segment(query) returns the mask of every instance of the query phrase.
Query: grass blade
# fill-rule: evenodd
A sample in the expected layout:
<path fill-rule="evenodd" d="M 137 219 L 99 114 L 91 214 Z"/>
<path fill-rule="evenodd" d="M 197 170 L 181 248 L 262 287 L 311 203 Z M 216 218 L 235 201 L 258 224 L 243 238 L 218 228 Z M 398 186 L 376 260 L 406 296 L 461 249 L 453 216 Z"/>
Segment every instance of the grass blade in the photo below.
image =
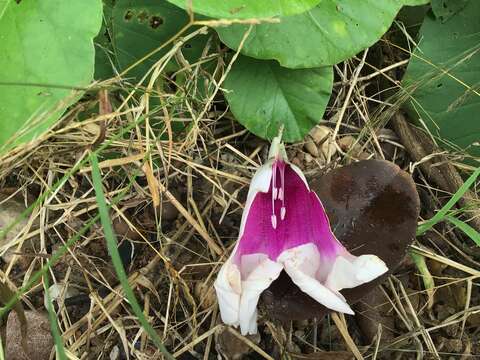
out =
<path fill-rule="evenodd" d="M 474 183 L 477 178 L 480 174 L 480 166 L 473 173 L 464 183 L 457 191 L 452 197 L 433 217 L 422 224 L 418 226 L 416 235 L 419 236 L 423 234 L 430 229 L 436 224 L 444 220 L 448 212 Z"/>
<path fill-rule="evenodd" d="M 434 302 L 434 292 L 435 286 L 434 279 L 429 270 L 425 261 L 425 257 L 410 250 L 410 255 L 420 273 L 427 294 L 428 300 L 427 304 L 429 309 L 433 308 Z"/>
<path fill-rule="evenodd" d="M 101 223 L 103 228 L 108 250 L 115 270 L 126 297 L 130 304 L 133 311 L 144 329 L 161 352 L 169 359 L 174 359 L 172 355 L 168 352 L 162 343 L 160 338 L 156 332 L 146 319 L 141 308 L 136 299 L 132 289 L 129 284 L 127 276 L 125 271 L 118 251 L 116 237 L 113 230 L 108 208 L 102 186 L 102 181 L 98 161 L 96 154 L 92 154 L 91 158 L 93 186 L 95 190 L 96 198 L 100 216 Z"/>
<path fill-rule="evenodd" d="M 47 308 L 51 330 L 55 345 L 55 347 L 58 359 L 63 360 L 68 360 L 66 355 L 62 337 L 59 330 L 57 317 L 51 299 L 49 291 L 49 276 L 47 272 L 43 278 L 44 284 L 45 295 L 47 299 L 47 304 L 48 304 Z"/>
<path fill-rule="evenodd" d="M 477 246 L 480 246 L 480 234 L 476 230 L 466 223 L 452 216 L 446 216 L 446 220 L 450 222 L 455 226 L 464 232 L 471 240 L 475 242 Z"/>

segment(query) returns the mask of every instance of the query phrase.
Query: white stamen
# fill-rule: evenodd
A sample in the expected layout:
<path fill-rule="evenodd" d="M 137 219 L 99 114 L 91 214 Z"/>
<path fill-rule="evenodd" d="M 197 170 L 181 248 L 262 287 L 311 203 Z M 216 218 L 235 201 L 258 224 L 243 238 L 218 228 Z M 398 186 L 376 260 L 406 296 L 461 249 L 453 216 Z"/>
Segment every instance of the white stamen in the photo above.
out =
<path fill-rule="evenodd" d="M 275 230 L 277 226 L 277 219 L 275 214 L 274 213 L 271 217 L 272 226 Z"/>
<path fill-rule="evenodd" d="M 275 187 L 273 187 L 272 194 L 274 200 L 277 200 L 275 199 L 279 198 L 280 194 L 279 196 L 279 189 L 280 191 L 282 190 Z"/>
<path fill-rule="evenodd" d="M 281 186 L 279 190 L 280 195 L 279 196 L 280 199 L 282 203 L 281 212 L 281 220 L 284 220 L 286 214 L 285 199 L 285 177 L 284 179 L 285 171 L 285 166 L 283 166 L 280 170 L 280 174 Z"/>
<path fill-rule="evenodd" d="M 278 191 L 278 199 L 282 201 L 283 201 L 284 197 L 283 188 L 279 188 Z"/>
<path fill-rule="evenodd" d="M 272 185 L 271 183 L 272 191 L 272 225 L 275 229 L 276 227 L 276 217 L 274 221 L 273 219 L 275 216 L 275 201 L 278 195 L 278 189 L 276 186 L 276 178 L 277 166 L 275 161 L 272 166 Z"/>

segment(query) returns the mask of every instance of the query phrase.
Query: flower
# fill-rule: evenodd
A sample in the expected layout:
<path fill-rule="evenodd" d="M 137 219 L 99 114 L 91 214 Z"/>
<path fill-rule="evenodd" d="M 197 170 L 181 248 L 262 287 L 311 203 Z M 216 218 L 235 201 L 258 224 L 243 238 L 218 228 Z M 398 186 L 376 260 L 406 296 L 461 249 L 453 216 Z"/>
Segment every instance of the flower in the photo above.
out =
<path fill-rule="evenodd" d="M 326 213 L 318 196 L 310 190 L 304 175 L 299 168 L 288 162 L 284 146 L 279 137 L 273 139 L 268 161 L 258 169 L 252 180 L 241 222 L 238 241 L 231 255 L 221 268 L 214 285 L 217 295 L 222 321 L 227 324 L 240 327 L 242 334 L 255 334 L 257 330 L 257 305 L 260 295 L 284 270 L 300 289 L 318 302 L 335 311 L 352 314 L 352 310 L 339 291 L 346 288 L 352 288 L 372 280 L 388 271 L 384 262 L 375 255 L 364 255 L 357 257 L 349 253 L 333 234 Z"/>

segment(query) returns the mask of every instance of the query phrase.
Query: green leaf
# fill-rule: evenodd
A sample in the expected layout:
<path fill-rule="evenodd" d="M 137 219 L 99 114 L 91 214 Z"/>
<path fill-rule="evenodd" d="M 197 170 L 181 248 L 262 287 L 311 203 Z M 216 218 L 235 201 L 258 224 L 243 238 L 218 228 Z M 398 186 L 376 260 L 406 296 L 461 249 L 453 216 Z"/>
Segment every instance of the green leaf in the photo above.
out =
<path fill-rule="evenodd" d="M 480 112 L 480 23 L 479 19 L 480 9 L 480 1 L 470 1 L 464 9 L 444 23 L 432 16 L 427 16 L 421 28 L 418 47 L 414 52 L 403 80 L 404 87 L 411 95 L 410 101 L 405 105 L 411 118 L 418 120 L 426 124 L 432 134 L 443 148 L 466 151 L 475 156 L 480 156 L 480 147 L 478 143 L 480 136 L 480 122 L 477 117 Z"/>
<path fill-rule="evenodd" d="M 446 21 L 465 7 L 469 0 L 432 0 L 431 6 L 434 14 L 436 18 L 440 19 L 443 23 Z"/>
<path fill-rule="evenodd" d="M 274 59 L 279 61 L 282 66 L 293 68 L 305 68 L 332 65 L 342 61 L 354 55 L 375 43 L 388 29 L 403 3 L 399 0 L 323 0 L 316 7 L 309 11 L 298 15 L 287 17 L 282 17 L 280 24 L 265 23 L 254 26 L 241 51 L 245 55 L 260 59 Z M 237 49 L 249 25 L 237 24 L 217 29 L 220 38 L 229 47 Z"/>
<path fill-rule="evenodd" d="M 112 36 L 112 17 L 113 7 L 115 3 L 115 0 L 103 0 L 103 17 L 102 26 L 97 36 L 94 40 L 95 50 L 95 71 L 94 78 L 97 80 L 102 80 L 110 78 L 115 75 L 114 68 L 118 67 L 111 40 Z"/>
<path fill-rule="evenodd" d="M 404 0 L 402 1 L 403 5 L 408 6 L 415 6 L 424 5 L 430 3 L 430 0 Z"/>
<path fill-rule="evenodd" d="M 118 60 L 120 70 L 124 70 L 153 51 L 160 48 L 164 44 L 180 32 L 189 22 L 188 14 L 183 10 L 165 1 L 153 0 L 144 0 L 140 1 L 130 0 L 117 0 L 113 10 L 113 44 Z M 199 35 L 183 45 L 182 54 L 188 60 L 195 61 L 200 57 L 208 37 L 207 35 Z M 145 60 L 126 75 L 127 77 L 134 76 L 139 77 L 144 75 L 150 67 L 170 50 L 172 46 L 166 46 Z M 175 70 L 179 67 L 171 61 L 167 70 Z M 195 30 L 193 26 L 191 31 Z"/>
<path fill-rule="evenodd" d="M 225 95 L 232 112 L 240 123 L 256 135 L 264 138 L 271 139 L 277 135 L 280 125 L 284 124 L 284 141 L 291 142 L 300 140 L 321 120 L 332 90 L 333 72 L 331 68 L 297 69 L 282 68 L 276 61 L 262 61 L 247 57 L 240 56 L 234 64 L 224 83 Z"/>
<path fill-rule="evenodd" d="M 102 5 L 100 0 L 65 1 L 61 0 L 21 1 L 6 1 L 0 16 L 0 94 L 0 133 L 0 152 L 19 143 L 32 140 L 39 135 L 55 122 L 63 112 L 82 92 L 74 92 L 71 88 L 87 86 L 93 78 L 94 58 L 94 49 L 92 40 L 99 31 L 101 23 Z"/>
<path fill-rule="evenodd" d="M 320 2 L 320 0 L 230 0 L 226 1 L 210 0 L 168 0 L 169 2 L 182 8 L 191 10 L 196 13 L 215 18 L 239 18 L 243 19 L 250 18 L 263 18 L 275 16 L 285 16 L 297 14 L 304 12 L 312 8 Z"/>

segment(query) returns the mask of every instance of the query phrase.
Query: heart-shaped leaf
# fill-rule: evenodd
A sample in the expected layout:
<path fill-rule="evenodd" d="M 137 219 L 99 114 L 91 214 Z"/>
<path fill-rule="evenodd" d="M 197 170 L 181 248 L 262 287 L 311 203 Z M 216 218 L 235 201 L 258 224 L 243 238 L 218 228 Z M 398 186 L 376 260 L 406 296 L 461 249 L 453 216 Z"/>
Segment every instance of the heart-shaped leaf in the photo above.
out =
<path fill-rule="evenodd" d="M 249 18 L 263 18 L 275 16 L 285 16 L 297 14 L 304 12 L 312 8 L 320 2 L 320 0 L 230 0 L 226 1 L 210 0 L 168 0 L 169 2 L 178 6 L 184 9 L 188 9 L 196 13 L 215 18 L 238 18 L 242 19 Z"/>
<path fill-rule="evenodd" d="M 434 14 L 436 18 L 440 19 L 440 21 L 444 22 L 457 13 L 463 9 L 470 0 L 432 0 L 431 6 Z"/>
<path fill-rule="evenodd" d="M 402 0 L 323 0 L 314 8 L 298 15 L 280 18 L 281 22 L 277 24 L 271 23 L 265 23 L 254 26 L 252 31 L 241 50 L 243 54 L 260 59 L 274 59 L 279 61 L 282 66 L 293 68 L 306 68 L 330 65 L 343 61 L 375 43 L 388 29 L 403 4 Z M 223 42 L 231 48 L 237 49 L 249 25 L 238 24 L 216 29 Z"/>
<path fill-rule="evenodd" d="M 411 118 L 420 120 L 427 125 L 432 135 L 437 138 L 440 145 L 447 149 L 466 150 L 475 156 L 480 156 L 480 147 L 478 143 L 480 136 L 480 123 L 478 116 L 480 109 L 480 98 L 478 90 L 480 75 L 480 1 L 470 1 L 462 10 L 445 22 L 430 15 L 426 16 L 419 35 L 420 41 L 409 64 L 403 80 L 404 87 L 411 92 L 411 100 L 406 105 L 408 111 Z"/>
<path fill-rule="evenodd" d="M 103 0 L 103 19 L 100 31 L 94 40 L 95 50 L 95 69 L 94 78 L 97 80 L 102 80 L 110 78 L 115 75 L 114 68 L 118 68 L 116 57 L 114 53 L 111 41 L 112 35 L 112 14 L 115 0 Z"/>
<path fill-rule="evenodd" d="M 10 148 L 21 142 L 30 141 L 39 135 L 55 122 L 67 107 L 78 97 L 72 89 L 86 87 L 93 80 L 94 59 L 94 49 L 92 40 L 98 32 L 101 24 L 102 4 L 100 0 L 65 1 L 61 0 L 23 1 L 6 0 L 0 7 L 0 117 L 0 151 Z"/>
<path fill-rule="evenodd" d="M 151 52 L 159 48 L 177 34 L 189 21 L 188 14 L 183 10 L 165 1 L 151 0 L 144 0 L 140 2 L 132 0 L 117 0 L 112 13 L 113 39 L 114 48 L 119 64 L 120 70 L 124 70 Z M 183 45 L 182 53 L 186 59 L 196 61 L 201 55 L 208 37 L 207 35 L 199 35 Z M 151 66 L 170 50 L 172 46 L 166 46 L 144 61 L 129 72 L 126 76 L 143 76 Z M 170 61 L 167 70 L 175 70 L 179 67 Z"/>
<path fill-rule="evenodd" d="M 413 6 L 424 5 L 430 3 L 430 0 L 401 0 L 402 4 L 406 6 Z M 457 0 L 453 0 L 455 1 Z"/>
<path fill-rule="evenodd" d="M 284 68 L 274 61 L 262 61 L 247 57 L 240 56 L 234 64 L 224 84 L 226 98 L 233 113 L 239 122 L 256 135 L 264 138 L 271 139 L 277 135 L 280 125 L 284 124 L 284 140 L 288 142 L 301 140 L 321 119 L 330 96 L 332 87 L 333 75 L 332 69 L 327 67 L 310 69 L 290 69 Z"/>
<path fill-rule="evenodd" d="M 367 160 L 336 169 L 321 177 L 310 181 L 311 189 L 317 193 L 322 202 L 329 217 L 332 228 L 336 236 L 350 252 L 357 256 L 364 254 L 375 254 L 387 264 L 389 272 L 371 282 L 352 289 L 346 289 L 341 291 L 349 303 L 355 302 L 384 280 L 398 266 L 405 256 L 408 246 L 414 241 L 419 211 L 419 198 L 412 178 L 392 162 L 377 160 Z M 284 272 L 280 277 L 263 293 L 262 298 L 270 316 L 283 320 L 298 320 L 319 317 L 329 311 L 300 290 Z"/>

